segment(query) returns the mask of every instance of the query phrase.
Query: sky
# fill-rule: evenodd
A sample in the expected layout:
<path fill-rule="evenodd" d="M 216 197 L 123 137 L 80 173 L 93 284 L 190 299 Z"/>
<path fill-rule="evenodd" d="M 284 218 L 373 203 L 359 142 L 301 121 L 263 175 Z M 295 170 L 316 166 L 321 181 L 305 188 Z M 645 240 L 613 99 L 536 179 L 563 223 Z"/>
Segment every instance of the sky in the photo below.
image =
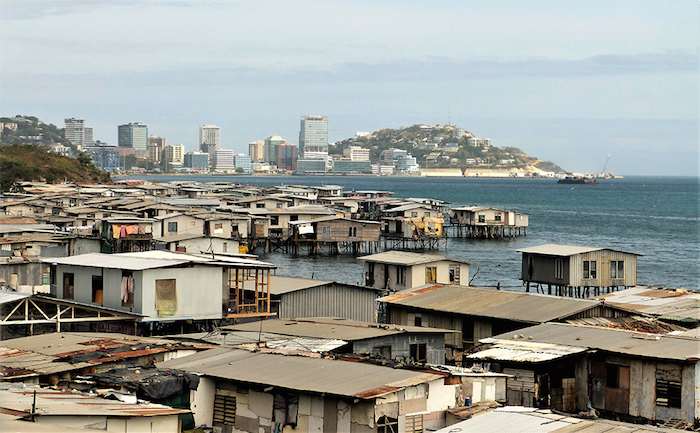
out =
<path fill-rule="evenodd" d="M 356 132 L 405 127 L 421 123 L 459 125 L 479 137 L 490 137 L 494 146 L 513 146 L 541 159 L 553 161 L 569 171 L 598 173 L 611 154 L 607 169 L 621 175 L 675 175 L 698 176 L 700 103 L 697 0 L 583 0 L 385 1 L 257 0 L 253 1 L 25 0 L 0 2 L 0 116 L 33 115 L 62 127 L 65 118 L 78 117 L 94 128 L 94 139 L 109 143 L 117 142 L 117 125 L 139 121 L 149 125 L 149 133 L 165 137 L 167 144 L 184 144 L 187 151 L 197 148 L 199 127 L 207 123 L 221 126 L 221 147 L 247 153 L 247 143 L 278 134 L 297 145 L 301 117 L 311 114 L 328 117 L 330 142 L 352 137 Z"/>

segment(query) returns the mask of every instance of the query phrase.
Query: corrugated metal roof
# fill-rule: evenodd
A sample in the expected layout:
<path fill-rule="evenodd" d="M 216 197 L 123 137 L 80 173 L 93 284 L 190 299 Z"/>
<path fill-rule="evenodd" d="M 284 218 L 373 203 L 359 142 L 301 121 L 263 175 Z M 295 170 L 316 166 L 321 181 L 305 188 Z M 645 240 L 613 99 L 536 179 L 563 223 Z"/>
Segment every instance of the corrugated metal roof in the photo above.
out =
<path fill-rule="evenodd" d="M 628 317 L 619 317 L 615 318 L 599 317 L 592 317 L 567 320 L 567 324 L 595 326 L 628 330 L 658 334 L 664 334 L 672 332 L 687 331 L 687 329 L 680 326 L 663 322 L 653 318 L 640 316 L 632 316 Z"/>
<path fill-rule="evenodd" d="M 4 304 L 33 296 L 29 293 L 12 292 L 4 290 L 0 290 L 0 304 Z"/>
<path fill-rule="evenodd" d="M 270 293 L 273 295 L 280 295 L 306 289 L 329 285 L 335 285 L 338 287 L 352 288 L 356 289 L 373 291 L 377 292 L 382 290 L 377 288 L 337 282 L 326 280 L 311 279 L 305 278 L 284 276 L 270 275 L 269 283 Z M 244 287 L 247 289 L 253 290 L 253 281 L 244 283 Z"/>
<path fill-rule="evenodd" d="M 267 332 L 251 331 L 227 331 L 223 332 L 217 331 L 205 333 L 181 334 L 168 336 L 171 338 L 179 340 L 200 341 L 223 346 L 233 346 L 257 344 L 259 342 L 266 342 L 266 347 L 309 352 L 329 352 L 348 343 L 338 339 L 310 338 L 306 337 L 291 337 Z"/>
<path fill-rule="evenodd" d="M 464 260 L 446 257 L 438 254 L 415 253 L 400 251 L 388 251 L 381 253 L 359 257 L 358 260 L 362 260 L 370 262 L 410 266 L 418 264 L 423 264 L 441 261 L 445 261 L 475 265 L 476 263 Z"/>
<path fill-rule="evenodd" d="M 28 415 L 31 411 L 34 395 L 36 389 L 36 398 L 37 416 L 99 416 L 120 417 L 177 415 L 192 412 L 189 410 L 172 408 L 167 406 L 149 403 L 135 404 L 78 394 L 67 393 L 46 388 L 19 388 L 3 385 L 0 389 L 0 407 L 17 412 L 23 412 Z"/>
<path fill-rule="evenodd" d="M 499 340 L 489 348 L 469 355 L 468 358 L 473 359 L 524 362 L 539 362 L 548 361 L 588 350 L 584 347 L 577 347 L 534 342 L 526 340 L 519 341 L 515 340 Z"/>
<path fill-rule="evenodd" d="M 554 323 L 546 323 L 515 331 L 519 335 L 523 335 L 525 339 L 538 343 L 545 343 L 575 347 L 583 347 L 634 356 L 686 361 L 700 358 L 700 346 L 696 339 L 665 335 L 656 335 L 640 332 L 588 326 Z M 480 341 L 484 342 L 495 342 L 501 340 L 511 340 L 514 334 L 510 332 Z"/>
<path fill-rule="evenodd" d="M 551 243 L 539 246 L 525 248 L 516 250 L 517 252 L 566 257 L 589 252 L 603 250 L 607 250 L 621 252 L 627 254 L 633 254 L 637 256 L 641 256 L 641 254 L 634 253 L 598 247 L 593 247 L 569 245 Z"/>
<path fill-rule="evenodd" d="M 499 433 L 503 432 L 514 433 L 652 433 L 665 433 L 678 432 L 678 430 L 641 425 L 601 419 L 586 420 L 553 413 L 549 410 L 511 406 L 506 406 L 452 425 L 438 431 L 435 433 Z"/>
<path fill-rule="evenodd" d="M 208 351 L 157 364 L 161 368 L 175 368 L 212 377 L 241 382 L 265 385 L 300 391 L 369 399 L 399 390 L 406 387 L 442 378 L 442 375 L 417 372 L 355 362 L 255 352 L 240 349 L 219 348 Z"/>
<path fill-rule="evenodd" d="M 391 335 L 413 333 L 430 334 L 456 332 L 456 331 L 426 327 L 389 325 L 355 321 L 341 318 L 328 318 L 319 317 L 315 318 L 293 319 L 271 319 L 260 321 L 222 327 L 223 330 L 240 331 L 256 331 L 261 329 L 266 332 L 282 335 L 321 338 L 339 339 L 346 341 L 354 341 Z"/>
<path fill-rule="evenodd" d="M 595 298 L 604 300 L 606 304 L 615 305 L 619 307 L 657 316 L 672 318 L 677 320 L 690 319 L 694 321 L 700 321 L 700 293 L 681 290 L 654 288 L 643 286 L 639 286 L 597 297 Z"/>
<path fill-rule="evenodd" d="M 55 264 L 79 266 L 108 268 L 113 269 L 140 270 L 152 269 L 177 266 L 191 262 L 191 260 L 159 260 L 151 258 L 132 257 L 119 254 L 92 253 L 60 258 L 43 259 L 42 262 Z"/>
<path fill-rule="evenodd" d="M 602 301 L 509 291 L 479 288 L 469 286 L 427 285 L 416 288 L 410 289 L 379 299 L 379 301 L 398 305 L 458 314 L 488 317 L 533 323 L 541 323 L 562 318 L 602 305 Z"/>

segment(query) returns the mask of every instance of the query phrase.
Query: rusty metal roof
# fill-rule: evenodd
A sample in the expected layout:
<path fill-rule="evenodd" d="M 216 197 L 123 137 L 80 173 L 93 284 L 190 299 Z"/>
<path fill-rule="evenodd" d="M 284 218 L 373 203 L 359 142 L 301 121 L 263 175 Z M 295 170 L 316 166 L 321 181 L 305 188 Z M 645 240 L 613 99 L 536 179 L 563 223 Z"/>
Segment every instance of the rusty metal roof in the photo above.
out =
<path fill-rule="evenodd" d="M 677 336 L 663 335 L 655 335 L 647 333 L 599 327 L 556 323 L 545 323 L 481 340 L 482 343 L 497 343 L 501 341 L 511 341 L 518 340 L 527 343 L 542 343 L 579 348 L 595 349 L 632 356 L 695 362 L 700 358 L 700 346 L 697 339 Z"/>
<path fill-rule="evenodd" d="M 299 356 L 287 356 L 279 354 L 255 352 L 240 349 L 218 348 L 212 350 L 164 362 L 158 364 L 158 368 L 174 368 L 211 377 L 252 384 L 259 384 L 297 391 L 370 399 L 403 389 L 403 388 L 441 379 L 443 375 L 398 369 L 356 362 Z"/>
<path fill-rule="evenodd" d="M 604 300 L 606 304 L 613 305 L 630 310 L 661 317 L 681 321 L 700 321 L 700 293 L 688 291 L 684 289 L 675 289 L 655 288 L 644 286 L 638 286 L 595 298 Z"/>
<path fill-rule="evenodd" d="M 511 291 L 488 289 L 466 286 L 442 285 L 427 285 L 416 288 L 406 290 L 379 299 L 380 302 L 397 305 L 456 314 L 477 316 L 511 320 L 529 323 L 541 323 L 564 318 L 604 304 L 600 300 L 582 299 Z"/>
<path fill-rule="evenodd" d="M 643 332 L 655 334 L 665 334 L 673 332 L 682 332 L 687 331 L 687 329 L 677 325 L 663 322 L 654 318 L 641 316 L 632 316 L 628 317 L 619 317 L 615 318 L 597 317 L 583 318 L 568 320 L 565 322 L 576 325 L 582 325 L 595 326 L 620 329 Z"/>
<path fill-rule="evenodd" d="M 6 340 L 0 343 L 0 364 L 4 369 L 0 375 L 1 379 L 17 379 L 23 377 L 45 375 L 93 367 L 99 364 L 165 352 L 184 350 L 202 350 L 215 347 L 209 344 L 183 343 L 165 339 L 141 337 L 109 333 L 70 333 L 52 333 Z M 92 354 L 83 358 L 75 356 Z M 62 360 L 66 362 L 56 362 Z"/>
<path fill-rule="evenodd" d="M 390 325 L 356 321 L 342 318 L 322 317 L 315 318 L 285 319 L 270 319 L 259 322 L 253 322 L 222 327 L 223 330 L 240 331 L 256 331 L 261 330 L 265 332 L 281 335 L 309 337 L 314 338 L 338 339 L 346 341 L 354 341 L 391 335 L 418 333 L 442 334 L 456 331 L 426 327 L 398 325 Z"/>
<path fill-rule="evenodd" d="M 586 351 L 586 347 L 577 347 L 534 342 L 526 340 L 498 340 L 489 348 L 472 354 L 467 357 L 471 359 L 504 361 L 525 362 L 543 362 Z"/>
<path fill-rule="evenodd" d="M 144 404 L 125 403 L 117 400 L 111 400 L 79 394 L 68 393 L 44 388 L 20 388 L 6 385 L 0 385 L 0 407 L 5 410 L 30 415 L 35 391 L 36 389 L 36 398 L 37 416 L 98 416 L 121 417 L 145 417 L 171 415 L 177 415 L 191 412 L 190 410 L 176 409 L 166 406 L 148 403 Z"/>

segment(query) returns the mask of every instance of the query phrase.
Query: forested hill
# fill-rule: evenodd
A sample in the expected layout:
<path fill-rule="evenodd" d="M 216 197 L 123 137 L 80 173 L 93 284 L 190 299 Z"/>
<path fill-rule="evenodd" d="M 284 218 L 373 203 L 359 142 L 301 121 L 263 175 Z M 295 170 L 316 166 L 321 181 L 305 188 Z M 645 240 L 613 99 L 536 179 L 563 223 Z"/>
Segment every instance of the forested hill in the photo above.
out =
<path fill-rule="evenodd" d="M 515 147 L 498 147 L 498 143 L 492 143 L 482 140 L 469 140 L 480 138 L 463 129 L 455 126 L 432 125 L 423 124 L 399 129 L 380 129 L 368 135 L 351 138 L 341 141 L 329 147 L 329 153 L 342 154 L 344 149 L 352 145 L 370 149 L 370 158 L 372 162 L 378 162 L 382 151 L 393 148 L 406 150 L 415 157 L 420 167 L 441 168 L 472 168 L 476 166 L 494 168 L 515 168 L 532 171 L 550 171 L 559 173 L 566 171 L 553 162 L 540 160 Z"/>
<path fill-rule="evenodd" d="M 18 187 L 18 181 L 45 181 L 50 183 L 58 181 L 81 182 L 111 182 L 110 173 L 103 172 L 95 167 L 91 158 L 87 156 L 80 156 L 76 158 L 67 157 L 52 153 L 48 147 L 43 145 L 2 145 L 0 149 L 0 191 L 8 191 Z"/>

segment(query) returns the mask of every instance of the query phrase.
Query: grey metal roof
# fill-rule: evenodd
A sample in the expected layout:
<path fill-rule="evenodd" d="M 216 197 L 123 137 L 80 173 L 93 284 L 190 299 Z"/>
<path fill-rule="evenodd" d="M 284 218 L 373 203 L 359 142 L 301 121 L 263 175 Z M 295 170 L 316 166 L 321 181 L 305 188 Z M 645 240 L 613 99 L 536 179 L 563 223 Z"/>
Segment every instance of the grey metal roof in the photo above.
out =
<path fill-rule="evenodd" d="M 586 351 L 587 347 L 578 347 L 535 342 L 527 340 L 498 340 L 491 347 L 471 354 L 467 357 L 471 359 L 504 361 L 527 362 L 543 362 Z"/>
<path fill-rule="evenodd" d="M 441 375 L 411 371 L 361 363 L 302 356 L 287 356 L 279 354 L 224 348 L 219 348 L 164 362 L 157 365 L 161 368 L 174 368 L 203 375 L 240 382 L 264 385 L 299 391 L 369 399 L 400 390 L 406 387 L 439 379 Z"/>
<path fill-rule="evenodd" d="M 256 331 L 261 329 L 266 332 L 282 335 L 321 338 L 339 339 L 346 341 L 355 341 L 391 335 L 416 333 L 443 334 L 457 331 L 425 327 L 397 325 L 390 325 L 356 321 L 340 318 L 329 318 L 320 317 L 316 318 L 290 319 L 271 319 L 260 321 L 222 327 L 223 330 L 240 331 Z"/>
<path fill-rule="evenodd" d="M 436 433 L 526 433 L 627 433 L 679 432 L 678 430 L 626 423 L 601 419 L 585 420 L 556 413 L 546 409 L 527 408 L 518 406 L 506 406 L 452 425 L 437 431 Z"/>
<path fill-rule="evenodd" d="M 670 289 L 652 288 L 644 286 L 639 286 L 597 297 L 595 299 L 602 299 L 607 304 L 664 318 L 683 321 L 700 321 L 700 292 L 689 292 L 682 289 L 676 290 Z"/>
<path fill-rule="evenodd" d="M 700 345 L 696 339 L 666 335 L 654 335 L 648 333 L 591 326 L 576 325 L 555 323 L 545 323 L 516 331 L 481 340 L 482 343 L 491 343 L 506 340 L 514 341 L 513 335 L 523 335 L 525 340 L 537 343 L 545 343 L 575 347 L 583 347 L 634 356 L 685 361 L 690 360 L 696 362 L 700 355 Z"/>
<path fill-rule="evenodd" d="M 217 331 L 199 333 L 171 335 L 167 337 L 178 340 L 193 341 L 198 341 L 225 346 L 243 346 L 265 342 L 266 347 L 283 350 L 303 352 L 314 352 L 321 353 L 330 351 L 347 344 L 347 342 L 339 339 L 332 339 L 286 336 L 267 332 L 253 331 L 227 331 L 215 330 Z"/>
<path fill-rule="evenodd" d="M 381 253 L 359 257 L 358 260 L 364 260 L 370 262 L 391 264 L 407 266 L 430 263 L 441 261 L 445 261 L 454 262 L 472 265 L 478 264 L 464 260 L 446 257 L 441 255 L 420 253 L 415 253 L 400 251 L 389 251 Z"/>
<path fill-rule="evenodd" d="M 171 267 L 185 264 L 191 261 L 186 259 L 178 260 L 167 259 L 161 260 L 150 258 L 131 257 L 120 254 L 113 254 L 92 253 L 60 258 L 53 258 L 43 259 L 42 262 L 46 263 L 77 266 L 132 270 L 141 270 Z"/>
<path fill-rule="evenodd" d="M 379 299 L 379 301 L 398 305 L 457 314 L 497 318 L 532 323 L 541 323 L 562 318 L 602 305 L 601 301 L 586 299 L 580 299 L 511 291 L 488 289 L 466 286 L 442 285 L 427 285 L 402 291 Z"/>
<path fill-rule="evenodd" d="M 367 290 L 378 291 L 381 289 L 366 286 L 362 286 L 325 280 L 312 279 L 295 277 L 271 275 L 270 278 L 270 293 L 274 295 L 278 295 L 282 294 L 330 284 L 336 284 L 343 287 L 350 287 Z"/>
<path fill-rule="evenodd" d="M 558 244 L 552 243 L 539 246 L 525 248 L 516 250 L 518 252 L 566 257 L 589 252 L 603 250 L 608 248 L 594 247 L 581 246 Z M 641 254 L 627 252 L 616 250 L 609 250 L 611 251 L 615 251 L 641 256 Z"/>

